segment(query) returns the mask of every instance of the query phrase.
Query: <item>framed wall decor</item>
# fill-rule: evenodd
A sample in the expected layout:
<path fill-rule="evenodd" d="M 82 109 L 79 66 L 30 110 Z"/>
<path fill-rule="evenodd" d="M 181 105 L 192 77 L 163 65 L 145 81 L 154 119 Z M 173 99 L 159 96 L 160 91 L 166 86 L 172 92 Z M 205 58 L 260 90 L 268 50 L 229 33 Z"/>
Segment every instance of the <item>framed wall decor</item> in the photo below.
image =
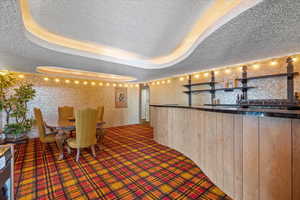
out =
<path fill-rule="evenodd" d="M 115 90 L 115 107 L 118 108 L 126 108 L 128 107 L 127 102 L 127 88 L 120 88 L 116 87 Z"/>

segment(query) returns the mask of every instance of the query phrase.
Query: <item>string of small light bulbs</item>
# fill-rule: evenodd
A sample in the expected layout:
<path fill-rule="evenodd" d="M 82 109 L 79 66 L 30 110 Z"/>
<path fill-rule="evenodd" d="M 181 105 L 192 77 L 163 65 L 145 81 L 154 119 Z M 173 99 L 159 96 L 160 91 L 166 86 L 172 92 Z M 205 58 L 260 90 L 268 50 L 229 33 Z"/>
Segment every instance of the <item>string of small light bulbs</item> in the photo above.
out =
<path fill-rule="evenodd" d="M 224 74 L 231 74 L 236 68 L 238 71 L 242 71 L 242 66 L 240 65 L 238 66 L 226 67 L 222 67 L 214 69 L 212 69 L 208 71 L 198 72 L 190 74 L 180 75 L 182 76 L 173 77 L 176 79 L 177 77 L 179 81 L 180 81 L 188 80 L 190 75 L 193 78 L 198 79 L 202 78 L 201 77 L 202 74 L 204 78 L 209 76 L 211 71 L 214 71 L 214 74 L 217 75 L 221 73 L 223 70 Z M 164 84 L 168 83 L 171 83 L 171 79 L 166 79 L 168 80 L 157 80 L 147 83 L 147 85 L 153 85 L 151 86 Z M 244 64 L 256 70 L 260 68 L 261 66 L 262 65 L 258 62 L 254 62 L 256 63 L 248 64 Z M 268 62 L 269 65 L 274 66 L 278 65 L 279 64 L 278 59 L 270 59 L 272 60 Z M 297 57 L 292 57 L 294 63 L 299 60 L 298 59 Z M 261 63 L 266 63 L 263 61 L 261 61 Z"/>
<path fill-rule="evenodd" d="M 138 89 L 139 85 L 140 84 L 135 84 L 121 83 L 103 82 L 94 81 L 78 80 L 74 80 L 66 79 L 62 78 L 62 79 L 57 78 L 43 77 L 43 80 L 47 82 L 52 81 L 55 83 L 59 83 L 72 84 L 78 85 L 82 84 L 87 86 L 91 85 L 92 86 L 96 86 L 96 85 L 100 86 L 104 86 L 109 87 L 109 86 L 116 87 L 132 87 L 130 88 L 137 87 Z M 17 78 L 24 79 L 25 77 L 25 75 L 23 74 L 18 74 Z"/>
<path fill-rule="evenodd" d="M 139 84 L 133 84 L 123 83 L 125 84 L 119 83 L 104 82 L 88 81 L 84 81 L 74 80 L 54 78 L 44 77 L 43 80 L 45 81 L 49 81 L 53 80 L 56 84 L 57 83 L 63 82 L 67 84 L 73 83 L 77 85 L 81 84 L 81 81 L 83 85 L 89 85 L 96 86 L 98 83 L 98 86 L 102 86 L 125 87 L 131 87 L 131 88 L 135 87 L 139 87 Z M 240 71 L 242 71 L 242 67 L 240 66 L 234 66 L 232 67 L 224 67 L 210 70 L 210 71 L 203 72 L 199 72 L 195 73 L 182 75 L 178 77 L 174 77 L 174 78 L 178 78 L 180 82 L 181 81 L 188 80 L 190 75 L 194 78 L 199 79 L 203 73 L 203 77 L 208 77 L 211 71 L 214 71 L 215 75 L 217 75 L 221 72 L 224 71 L 225 74 L 229 74 L 232 73 L 234 68 Z M 144 83 L 144 86 L 149 85 L 171 84 L 171 78 L 164 80 L 158 80 L 146 83 Z M 260 62 L 256 62 L 248 65 L 254 69 L 259 69 L 262 65 L 258 63 Z M 269 63 L 269 65 L 274 66 L 278 65 L 279 63 L 276 59 L 272 59 Z M 20 74 L 19 73 L 18 78 L 22 79 L 26 78 L 24 74 Z M 298 58 L 296 57 L 292 57 L 293 61 L 293 62 L 297 62 Z M 8 72 L 2 72 L 4 73 L 2 74 L 6 73 Z"/>

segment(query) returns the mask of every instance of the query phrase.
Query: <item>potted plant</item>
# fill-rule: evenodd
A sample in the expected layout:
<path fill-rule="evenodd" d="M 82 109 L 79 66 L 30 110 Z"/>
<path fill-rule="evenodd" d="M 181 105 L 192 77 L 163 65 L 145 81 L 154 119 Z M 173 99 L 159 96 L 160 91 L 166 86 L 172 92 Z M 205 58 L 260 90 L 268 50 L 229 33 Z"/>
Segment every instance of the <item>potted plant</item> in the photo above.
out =
<path fill-rule="evenodd" d="M 27 117 L 28 109 L 28 102 L 34 98 L 36 92 L 32 84 L 22 81 L 23 82 L 18 82 L 13 73 L 8 73 L 6 74 L 0 74 L 0 111 L 4 110 L 6 114 L 6 124 L 3 132 L 7 140 L 11 142 L 18 141 L 22 139 L 27 138 L 26 133 L 31 129 L 33 120 Z"/>

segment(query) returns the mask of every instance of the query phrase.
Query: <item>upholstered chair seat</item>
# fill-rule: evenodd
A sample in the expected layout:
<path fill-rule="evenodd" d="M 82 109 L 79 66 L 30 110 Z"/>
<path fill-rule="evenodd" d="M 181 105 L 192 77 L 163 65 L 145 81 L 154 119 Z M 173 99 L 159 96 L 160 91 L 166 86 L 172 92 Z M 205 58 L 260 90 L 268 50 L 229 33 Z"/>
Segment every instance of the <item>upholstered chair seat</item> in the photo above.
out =
<path fill-rule="evenodd" d="M 53 132 L 53 129 L 51 133 L 46 133 L 46 125 L 43 119 L 42 113 L 40 109 L 38 108 L 34 108 L 34 113 L 36 121 L 36 124 L 38 129 L 39 139 L 43 145 L 43 149 L 45 150 L 46 148 L 45 144 L 49 143 L 56 142 L 56 136 L 57 132 Z M 45 152 L 44 150 L 43 152 Z"/>
<path fill-rule="evenodd" d="M 86 148 L 90 147 L 92 151 L 94 157 L 96 156 L 95 149 L 94 147 L 97 142 L 96 134 L 97 114 L 97 110 L 88 108 L 81 110 L 77 110 L 75 114 L 76 138 L 72 138 L 67 140 L 68 147 L 77 149 L 77 154 L 76 159 L 77 163 L 79 161 L 80 151 L 81 148 Z"/>
<path fill-rule="evenodd" d="M 105 134 L 105 130 L 101 128 L 102 129 L 97 129 L 96 133 L 97 137 L 97 140 L 99 145 L 98 146 L 100 150 L 101 146 L 102 145 L 103 145 L 104 138 Z M 104 114 L 104 106 L 98 106 L 97 108 L 98 114 L 98 119 L 96 120 L 103 122 Z"/>
<path fill-rule="evenodd" d="M 68 121 L 70 117 L 74 117 L 74 108 L 69 106 L 64 106 L 62 107 L 58 107 L 58 117 L 59 121 Z"/>

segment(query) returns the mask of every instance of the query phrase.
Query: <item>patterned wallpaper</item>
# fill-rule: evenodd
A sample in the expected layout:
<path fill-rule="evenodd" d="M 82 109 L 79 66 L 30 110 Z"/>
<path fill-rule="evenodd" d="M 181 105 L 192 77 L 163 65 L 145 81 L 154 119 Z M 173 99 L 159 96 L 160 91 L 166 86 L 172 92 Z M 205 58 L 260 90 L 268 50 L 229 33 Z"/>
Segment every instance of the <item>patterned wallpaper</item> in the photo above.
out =
<path fill-rule="evenodd" d="M 187 88 L 182 87 L 183 84 L 187 84 L 187 80 L 186 76 L 182 76 L 178 77 L 170 77 L 163 80 L 171 80 L 171 83 L 167 84 L 161 84 L 161 80 L 159 80 L 160 84 L 158 86 L 156 80 L 154 84 L 150 82 L 150 104 L 188 104 L 188 96 L 181 91 L 187 90 Z M 287 98 L 287 94 L 286 90 L 287 85 L 286 77 L 276 77 L 272 78 L 253 80 L 249 80 L 248 85 L 257 87 L 248 91 L 248 99 L 282 99 Z M 248 77 L 262 75 L 281 73 L 286 73 L 286 56 L 280 58 L 267 60 L 256 62 L 249 62 L 248 67 Z M 224 80 L 230 80 L 236 78 L 240 78 L 242 72 L 240 66 L 229 66 L 226 68 L 214 69 L 219 72 L 216 75 L 216 81 L 221 83 L 216 85 L 216 88 L 224 87 Z M 241 91 L 236 90 L 232 92 L 217 91 L 216 96 L 220 101 L 220 103 L 228 104 L 235 103 L 237 94 L 241 93 Z M 201 93 L 192 95 L 192 101 L 193 105 L 202 105 L 206 103 L 210 103 L 210 93 Z M 202 82 L 206 82 L 210 81 L 210 74 L 204 74 L 207 72 L 202 72 L 193 74 L 192 83 Z M 294 55 L 297 59 L 294 63 L 295 71 L 300 72 L 300 55 Z M 300 76 L 296 76 L 295 81 L 295 92 L 300 92 Z M 209 89 L 210 87 L 206 85 L 200 86 L 193 87 L 193 89 Z M 273 65 L 270 63 L 275 60 L 278 64 Z M 184 81 L 180 81 L 180 77 L 184 77 Z M 199 73 L 199 78 L 194 76 Z"/>
<path fill-rule="evenodd" d="M 115 108 L 115 89 L 110 83 L 110 86 L 88 85 L 79 84 L 77 85 L 72 82 L 68 84 L 63 82 L 63 79 L 58 83 L 52 80 L 47 81 L 43 80 L 43 76 L 32 74 L 25 74 L 24 80 L 33 83 L 37 93 L 35 99 L 29 104 L 30 114 L 33 117 L 33 107 L 40 107 L 46 122 L 50 124 L 52 123 L 56 123 L 58 117 L 57 106 L 74 106 L 75 109 L 90 107 L 95 108 L 100 105 L 104 105 L 105 109 L 104 119 L 106 122 L 106 127 L 116 126 L 139 123 L 139 88 L 135 87 L 128 87 L 127 91 L 128 93 L 128 108 Z"/>

